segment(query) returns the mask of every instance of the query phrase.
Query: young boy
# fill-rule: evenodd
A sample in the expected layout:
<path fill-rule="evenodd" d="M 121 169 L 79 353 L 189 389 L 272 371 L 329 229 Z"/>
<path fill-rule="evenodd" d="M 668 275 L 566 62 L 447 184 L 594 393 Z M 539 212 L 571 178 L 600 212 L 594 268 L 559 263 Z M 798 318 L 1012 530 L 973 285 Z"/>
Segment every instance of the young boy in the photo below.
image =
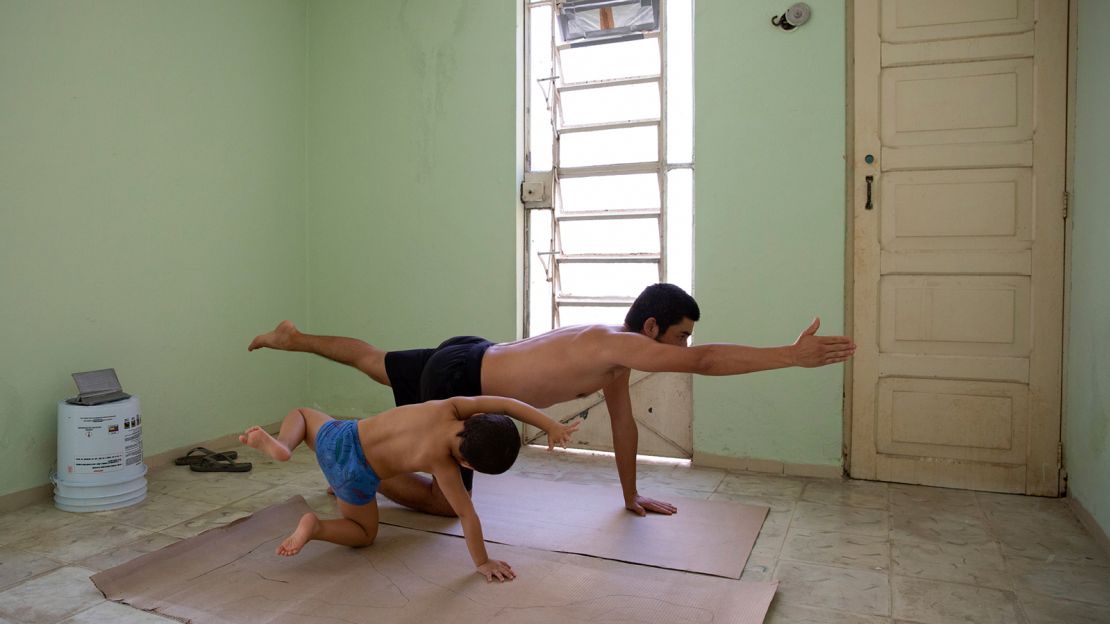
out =
<path fill-rule="evenodd" d="M 379 483 L 392 477 L 415 472 L 430 472 L 461 522 L 467 547 L 478 570 L 488 580 L 512 580 L 516 576 L 507 562 L 488 559 L 479 520 L 460 474 L 460 466 L 492 475 L 504 472 L 514 463 L 520 448 L 520 434 L 506 414 L 547 432 L 549 450 L 556 444 L 565 445 L 580 422 L 567 426 L 550 419 L 540 411 L 520 401 L 500 397 L 478 396 L 453 398 L 398 407 L 364 420 L 338 420 L 311 408 L 297 408 L 285 416 L 276 439 L 256 425 L 239 437 L 241 442 L 268 454 L 277 461 L 286 461 L 302 441 L 315 451 L 318 463 L 335 494 L 342 519 L 322 520 L 310 512 L 302 516 L 295 531 L 278 546 L 277 555 L 295 556 L 309 540 L 315 539 L 354 547 L 367 546 L 373 543 L 378 529 L 378 509 L 375 497 Z"/>

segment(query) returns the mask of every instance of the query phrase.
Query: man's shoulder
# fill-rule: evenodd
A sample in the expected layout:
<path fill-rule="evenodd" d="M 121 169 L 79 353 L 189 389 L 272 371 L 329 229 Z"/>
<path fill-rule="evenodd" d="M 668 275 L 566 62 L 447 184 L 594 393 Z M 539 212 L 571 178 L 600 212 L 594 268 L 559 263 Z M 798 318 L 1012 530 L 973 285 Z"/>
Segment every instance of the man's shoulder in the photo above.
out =
<path fill-rule="evenodd" d="M 520 342 L 511 344 L 531 343 L 548 344 L 564 344 L 589 342 L 603 340 L 618 333 L 620 328 L 599 324 L 590 324 L 588 325 L 577 325 L 561 327 Z"/>
<path fill-rule="evenodd" d="M 625 331 L 621 327 L 617 326 L 600 324 L 595 324 L 591 325 L 585 325 L 579 326 L 578 334 L 591 339 L 606 340 L 621 339 L 627 336 L 635 335 L 634 333 Z"/>
<path fill-rule="evenodd" d="M 636 351 L 643 346 L 644 342 L 650 344 L 654 341 L 641 334 L 626 331 L 619 327 L 601 325 L 597 325 L 582 333 L 578 342 L 579 348 L 591 352 L 599 361 L 609 365 L 627 367 L 626 359 L 629 354 Z"/>
<path fill-rule="evenodd" d="M 603 325 L 591 325 L 584 334 L 591 339 L 611 344 L 634 344 L 642 340 L 651 340 L 644 336 L 636 332 L 628 331 L 619 326 Z"/>
<path fill-rule="evenodd" d="M 553 347 L 561 350 L 565 349 L 578 353 L 592 353 L 591 357 L 601 357 L 606 353 L 614 354 L 630 348 L 638 338 L 645 338 L 636 333 L 624 331 L 618 326 L 597 324 L 564 327 L 542 335 L 532 344 Z"/>

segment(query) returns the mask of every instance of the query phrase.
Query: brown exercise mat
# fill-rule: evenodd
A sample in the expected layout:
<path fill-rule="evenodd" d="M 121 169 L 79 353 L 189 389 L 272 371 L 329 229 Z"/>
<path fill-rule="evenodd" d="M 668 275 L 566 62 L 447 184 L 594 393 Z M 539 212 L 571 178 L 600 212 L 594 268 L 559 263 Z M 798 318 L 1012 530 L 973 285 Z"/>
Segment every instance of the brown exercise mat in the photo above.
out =
<path fill-rule="evenodd" d="M 738 581 L 496 544 L 489 545 L 490 556 L 508 561 L 519 577 L 508 584 L 488 583 L 476 573 L 462 539 L 383 526 L 374 545 L 358 549 L 311 541 L 297 557 L 278 557 L 273 551 L 309 508 L 300 496 L 228 525 L 174 544 L 93 576 L 92 581 L 109 599 L 183 621 L 218 624 L 263 623 L 272 624 L 446 622 L 456 624 L 500 622 L 551 624 L 573 621 L 665 622 L 672 623 L 717 622 L 762 623 L 778 583 Z"/>
<path fill-rule="evenodd" d="M 653 514 L 639 518 L 624 509 L 619 486 L 584 485 L 531 479 L 502 475 L 495 476 L 476 474 L 472 497 L 486 540 L 510 545 L 581 554 L 652 566 L 709 574 L 735 579 L 740 577 L 767 514 L 769 508 L 724 501 L 678 500 L 679 513 L 672 516 Z M 411 511 L 379 496 L 380 522 L 397 526 L 461 536 L 463 531 L 457 519 L 438 517 Z"/>

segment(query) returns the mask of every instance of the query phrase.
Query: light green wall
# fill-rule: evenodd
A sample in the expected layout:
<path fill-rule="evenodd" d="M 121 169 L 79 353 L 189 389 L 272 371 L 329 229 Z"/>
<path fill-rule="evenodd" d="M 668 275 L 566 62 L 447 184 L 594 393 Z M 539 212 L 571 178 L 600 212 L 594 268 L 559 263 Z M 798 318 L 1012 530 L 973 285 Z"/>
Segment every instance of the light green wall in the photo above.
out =
<path fill-rule="evenodd" d="M 516 0 L 370 2 L 327 0 L 310 2 L 308 8 L 309 315 L 300 324 L 314 332 L 357 336 L 385 349 L 428 347 L 456 334 L 479 334 L 498 341 L 515 339 L 517 206 L 516 101 Z M 314 358 L 310 371 L 312 398 L 326 410 L 345 415 L 364 415 L 392 407 L 392 394 L 352 369 Z"/>
<path fill-rule="evenodd" d="M 307 395 L 304 362 L 247 357 L 248 339 L 281 315 L 300 316 L 306 308 L 304 258 L 304 1 L 244 0 L 106 0 L 74 2 L 0 0 L 0 476 L 0 495 L 44 484 L 55 459 L 56 401 L 76 393 L 70 372 L 115 366 L 126 389 L 142 397 L 145 450 L 147 455 L 276 420 Z"/>
<path fill-rule="evenodd" d="M 791 343 L 816 315 L 822 318 L 821 334 L 843 333 L 845 216 L 845 22 L 844 3 L 838 0 L 812 0 L 813 20 L 790 34 L 770 27 L 769 19 L 790 4 L 774 0 L 745 1 L 701 0 L 696 2 L 695 37 L 696 180 L 695 185 L 695 292 L 703 314 L 695 335 L 697 342 L 737 342 L 765 346 Z M 694 442 L 696 451 L 727 456 L 775 459 L 791 463 L 840 465 L 841 454 L 843 366 L 810 370 L 789 369 L 729 378 L 695 378 Z"/>
<path fill-rule="evenodd" d="M 0 495 L 43 483 L 54 457 L 54 401 L 72 393 L 69 372 L 115 365 L 127 388 L 143 396 L 147 453 L 227 433 L 257 421 L 271 421 L 306 398 L 338 414 L 369 414 L 391 406 L 390 395 L 351 370 L 305 356 L 265 352 L 246 355 L 246 340 L 284 317 L 308 330 L 364 337 L 387 349 L 429 346 L 450 335 L 473 332 L 503 341 L 516 336 L 516 0 L 380 2 L 166 1 L 41 2 L 0 0 L 0 441 Z M 793 34 L 776 31 L 765 22 L 783 6 L 771 1 L 698 0 L 696 20 L 696 294 L 704 312 L 696 340 L 788 344 L 815 314 L 823 318 L 823 333 L 842 332 L 844 263 L 844 5 L 836 0 L 813 1 L 814 21 Z M 1079 98 L 1067 439 L 1071 491 L 1110 527 L 1108 404 L 1108 291 L 1099 274 L 1110 229 L 1101 164 L 1106 162 L 1107 50 L 1096 34 L 1110 19 L 1100 2 L 1081 4 Z M 842 369 L 835 367 L 696 380 L 695 447 L 703 453 L 830 465 L 840 464 Z M 89 285 L 109 274 L 117 286 Z"/>
<path fill-rule="evenodd" d="M 489 0 L 447 10 L 431 1 L 386 5 L 351 2 L 309 3 L 309 238 L 310 327 L 313 331 L 358 336 L 387 349 L 429 346 L 456 333 L 478 333 L 499 341 L 514 338 L 515 232 L 514 1 Z M 790 36 L 767 27 L 769 16 L 782 7 L 772 2 L 742 3 L 702 0 L 697 14 L 697 247 L 696 292 L 705 314 L 696 339 L 786 344 L 818 313 L 828 332 L 839 332 L 843 321 L 843 249 L 844 42 L 843 3 L 815 3 L 815 22 Z M 727 455 L 765 457 L 805 463 L 836 464 L 840 458 L 842 373 L 839 367 L 816 371 L 788 371 L 697 382 L 695 430 L 698 450 Z M 315 359 L 310 374 L 313 400 L 338 413 L 359 414 L 390 408 L 391 395 L 352 370 Z M 792 171 L 806 171 L 805 184 L 798 184 Z"/>
<path fill-rule="evenodd" d="M 1073 208 L 1070 212 L 1071 246 L 1070 320 L 1067 362 L 1065 441 L 1069 496 L 1076 498 L 1096 519 L 1106 533 L 1110 533 L 1110 420 L 1110 284 L 1106 268 L 1110 263 L 1110 180 L 1107 174 L 1110 161 L 1110 124 L 1105 115 L 1110 108 L 1110 40 L 1104 35 L 1110 27 L 1110 5 L 1100 0 L 1083 0 L 1079 5 L 1074 194 Z"/>

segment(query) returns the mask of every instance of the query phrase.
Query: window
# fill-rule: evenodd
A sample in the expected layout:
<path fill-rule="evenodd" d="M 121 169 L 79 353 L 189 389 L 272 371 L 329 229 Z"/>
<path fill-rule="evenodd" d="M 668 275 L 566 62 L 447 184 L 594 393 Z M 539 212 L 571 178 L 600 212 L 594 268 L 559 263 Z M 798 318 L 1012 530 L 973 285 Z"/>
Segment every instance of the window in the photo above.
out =
<path fill-rule="evenodd" d="M 525 2 L 526 37 L 525 206 L 525 335 L 534 335 L 562 326 L 584 323 L 621 323 L 628 306 L 644 287 L 659 281 L 672 281 L 692 293 L 693 146 L 692 89 L 692 0 L 546 0 Z"/>

